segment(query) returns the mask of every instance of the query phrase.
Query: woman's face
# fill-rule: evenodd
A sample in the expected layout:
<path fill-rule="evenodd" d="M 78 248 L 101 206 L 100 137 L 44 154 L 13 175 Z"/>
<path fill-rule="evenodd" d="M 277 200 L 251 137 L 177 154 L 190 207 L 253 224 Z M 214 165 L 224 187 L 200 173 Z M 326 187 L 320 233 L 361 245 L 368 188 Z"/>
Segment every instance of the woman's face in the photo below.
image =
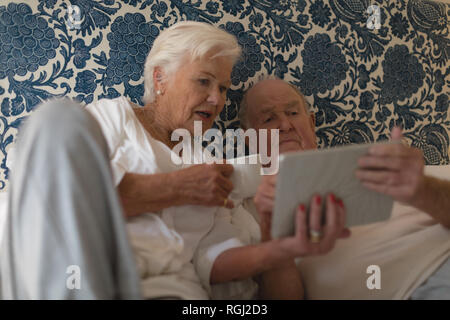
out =
<path fill-rule="evenodd" d="M 186 128 L 193 136 L 194 130 L 194 121 L 201 121 L 203 132 L 212 127 L 215 118 L 220 113 L 224 106 L 226 98 L 226 93 L 231 83 L 232 62 L 229 57 L 218 57 L 211 59 L 217 52 L 214 51 L 207 54 L 204 58 L 191 61 L 186 56 L 185 61 L 174 75 L 170 77 L 163 87 L 163 92 L 158 101 L 158 115 L 170 132 L 178 128 Z"/>

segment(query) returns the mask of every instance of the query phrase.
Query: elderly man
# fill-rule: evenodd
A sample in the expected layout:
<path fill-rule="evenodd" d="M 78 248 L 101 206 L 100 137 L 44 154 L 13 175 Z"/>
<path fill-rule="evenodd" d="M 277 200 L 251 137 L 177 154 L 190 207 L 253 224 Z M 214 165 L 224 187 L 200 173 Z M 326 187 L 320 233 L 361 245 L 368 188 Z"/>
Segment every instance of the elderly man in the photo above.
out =
<path fill-rule="evenodd" d="M 424 175 L 424 164 L 422 155 L 419 150 L 402 145 L 374 146 L 366 156 L 359 159 L 359 170 L 355 173 L 364 186 L 372 190 L 386 194 L 407 206 L 396 203 L 395 213 L 389 221 L 352 228 L 352 237 L 338 242 L 335 249 L 328 255 L 316 258 L 304 258 L 299 265 L 305 285 L 307 298 L 332 299 L 372 298 L 397 299 L 450 299 L 450 231 L 450 182 Z M 314 114 L 309 112 L 306 100 L 296 88 L 281 80 L 275 79 L 267 79 L 258 83 L 245 94 L 240 111 L 241 123 L 244 128 L 263 129 L 279 129 L 279 153 L 312 149 L 317 148 L 316 143 Z M 276 176 L 265 176 L 254 199 L 255 205 L 258 211 L 263 240 L 270 238 L 270 224 L 275 192 Z M 368 290 L 367 268 L 371 265 L 379 266 L 384 280 L 380 290 Z M 392 139 L 402 139 L 402 134 L 400 128 L 393 128 Z"/>

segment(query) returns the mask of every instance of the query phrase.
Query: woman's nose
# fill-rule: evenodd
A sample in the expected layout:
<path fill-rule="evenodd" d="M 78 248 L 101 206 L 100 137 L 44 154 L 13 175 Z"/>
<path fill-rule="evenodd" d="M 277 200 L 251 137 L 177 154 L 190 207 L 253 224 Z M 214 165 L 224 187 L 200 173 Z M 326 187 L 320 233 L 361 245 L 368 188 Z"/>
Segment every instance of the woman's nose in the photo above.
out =
<path fill-rule="evenodd" d="M 209 93 L 208 97 L 207 102 L 215 106 L 218 106 L 222 98 L 222 95 L 219 88 L 212 88 Z"/>

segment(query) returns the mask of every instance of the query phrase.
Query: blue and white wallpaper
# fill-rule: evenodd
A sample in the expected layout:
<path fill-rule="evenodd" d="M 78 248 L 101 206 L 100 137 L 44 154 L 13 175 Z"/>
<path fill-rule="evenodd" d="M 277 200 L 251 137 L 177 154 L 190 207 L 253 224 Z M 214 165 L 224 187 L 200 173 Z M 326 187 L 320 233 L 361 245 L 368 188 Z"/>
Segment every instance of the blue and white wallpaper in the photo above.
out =
<path fill-rule="evenodd" d="M 221 129 L 238 127 L 237 111 L 243 91 L 263 75 L 275 75 L 296 85 L 304 92 L 316 115 L 319 147 L 386 140 L 393 124 L 402 125 L 409 144 L 423 149 L 427 164 L 449 164 L 450 125 L 449 110 L 450 62 L 450 44 L 449 27 L 450 5 L 433 1 L 405 0 L 390 1 L 384 0 L 225 0 L 213 1 L 185 0 L 0 0 L 0 191 L 6 191 L 10 161 L 8 156 L 22 122 L 42 100 L 57 96 L 67 96 L 86 104 L 98 99 L 124 96 L 142 105 L 144 60 L 154 40 L 162 30 L 180 20 L 196 20 L 212 23 L 235 35 L 244 49 L 244 55 L 232 73 L 232 88 L 229 92 L 227 104 L 215 125 Z M 369 29 L 367 20 L 377 23 Z M 373 4 L 377 10 L 368 11 Z"/>

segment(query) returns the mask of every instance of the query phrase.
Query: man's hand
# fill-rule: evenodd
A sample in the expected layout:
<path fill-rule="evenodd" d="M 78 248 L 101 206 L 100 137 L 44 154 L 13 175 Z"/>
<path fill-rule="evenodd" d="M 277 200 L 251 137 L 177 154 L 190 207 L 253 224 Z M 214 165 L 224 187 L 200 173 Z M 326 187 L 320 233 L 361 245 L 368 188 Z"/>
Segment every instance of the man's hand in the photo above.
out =
<path fill-rule="evenodd" d="M 264 175 L 255 195 L 253 199 L 260 218 L 260 226 L 262 237 L 261 241 L 266 241 L 270 235 L 271 217 L 274 206 L 275 191 L 277 175 Z"/>
<path fill-rule="evenodd" d="M 183 205 L 187 204 L 209 206 L 225 206 L 230 209 L 234 207 L 233 202 L 228 197 L 230 193 L 233 189 L 233 185 L 230 179 L 234 169 L 232 165 L 226 164 L 201 164 L 199 165 L 194 165 L 188 168 L 173 172 L 172 178 L 175 182 L 179 201 L 178 205 Z"/>
<path fill-rule="evenodd" d="M 392 196 L 395 200 L 414 205 L 414 201 L 424 186 L 424 162 L 422 153 L 419 149 L 413 148 L 400 144 L 382 145 L 372 147 L 369 151 L 369 154 L 362 157 L 358 160 L 359 168 L 356 173 L 357 178 L 361 181 L 364 186 L 371 190 Z M 400 128 L 393 128 L 391 135 L 393 140 L 400 140 L 403 136 Z"/>

